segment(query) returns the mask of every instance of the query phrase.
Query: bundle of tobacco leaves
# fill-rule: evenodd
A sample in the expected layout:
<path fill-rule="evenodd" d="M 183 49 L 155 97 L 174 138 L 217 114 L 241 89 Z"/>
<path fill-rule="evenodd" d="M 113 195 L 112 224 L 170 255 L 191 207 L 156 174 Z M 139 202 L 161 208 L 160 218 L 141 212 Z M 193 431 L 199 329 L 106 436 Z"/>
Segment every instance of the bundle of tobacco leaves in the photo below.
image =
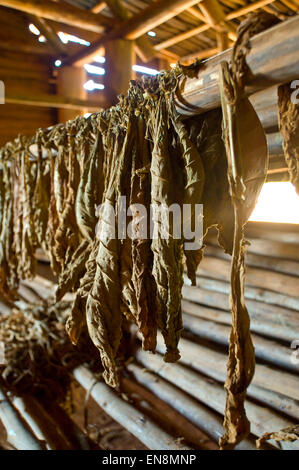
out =
<path fill-rule="evenodd" d="M 0 341 L 4 346 L 4 363 L 0 365 L 0 381 L 2 385 L 12 391 L 17 395 L 29 393 L 46 399 L 55 400 L 61 403 L 66 399 L 70 384 L 70 373 L 74 367 L 86 361 L 91 363 L 94 356 L 94 350 L 88 338 L 84 338 L 80 350 L 76 350 L 70 343 L 65 331 L 65 324 L 70 307 L 69 302 L 61 302 L 55 305 L 48 305 L 46 301 L 37 305 L 29 304 L 13 307 L 11 313 L 1 315 L 0 330 Z"/>
<path fill-rule="evenodd" d="M 222 448 L 232 448 L 250 432 L 244 406 L 246 391 L 254 372 L 254 353 L 249 330 L 249 319 L 244 300 L 244 262 L 245 244 L 243 229 L 252 211 L 265 178 L 267 166 L 267 148 L 263 129 L 244 91 L 248 72 L 245 56 L 250 48 L 250 36 L 274 23 L 272 17 L 254 15 L 241 26 L 230 64 L 220 64 L 222 108 L 184 120 L 176 112 L 174 97 L 185 74 L 196 72 L 200 64 L 195 64 L 189 69 L 178 65 L 170 72 L 164 72 L 155 77 L 131 82 L 127 96 L 121 96 L 117 105 L 105 111 L 44 130 L 39 130 L 33 138 L 20 137 L 0 150 L 0 294 L 9 299 L 15 298 L 20 280 L 34 277 L 37 249 L 42 249 L 49 257 L 52 269 L 59 280 L 54 307 L 48 307 L 46 314 L 54 321 L 59 303 L 67 292 L 76 292 L 66 323 L 66 330 L 73 344 L 79 346 L 88 334 L 100 354 L 106 382 L 115 388 L 119 383 L 118 361 L 127 347 L 123 332 L 127 330 L 127 322 L 136 324 L 141 334 L 143 349 L 155 352 L 157 330 L 161 329 L 166 345 L 165 361 L 174 362 L 180 358 L 178 346 L 183 327 L 181 308 L 181 291 L 184 268 L 193 286 L 196 282 L 196 269 L 203 255 L 203 240 L 211 226 L 217 227 L 220 247 L 232 255 L 231 284 L 232 328 L 229 352 L 225 433 L 220 443 Z M 281 91 L 281 126 L 294 183 L 296 180 L 296 150 L 292 140 L 297 138 L 298 122 L 295 129 L 290 127 L 290 101 Z M 19 318 L 19 325 L 28 322 L 38 326 L 35 345 L 38 349 L 39 334 L 43 343 L 50 341 L 54 352 L 56 345 L 49 331 L 42 329 L 41 312 L 37 307 L 26 319 L 21 312 L 15 312 L 4 322 L 8 332 L 13 330 L 14 318 Z M 171 216 L 162 231 L 161 213 L 165 207 L 182 212 L 184 205 L 189 208 L 182 223 Z M 187 222 L 192 229 L 200 221 L 197 206 L 203 204 L 203 233 L 199 240 L 193 231 L 187 235 L 183 229 Z M 30 340 L 24 340 L 24 355 L 32 350 Z M 15 378 L 22 376 L 21 370 L 15 369 Z M 10 360 L 14 365 L 14 352 Z M 116 217 L 111 219 L 113 210 Z"/>

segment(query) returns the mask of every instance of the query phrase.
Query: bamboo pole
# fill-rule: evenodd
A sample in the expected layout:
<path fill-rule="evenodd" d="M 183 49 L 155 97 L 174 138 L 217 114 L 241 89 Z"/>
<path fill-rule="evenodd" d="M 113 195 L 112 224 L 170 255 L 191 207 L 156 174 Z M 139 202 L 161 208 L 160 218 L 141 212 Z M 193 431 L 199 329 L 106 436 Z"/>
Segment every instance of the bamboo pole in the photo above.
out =
<path fill-rule="evenodd" d="M 289 348 L 269 339 L 264 338 L 255 334 L 252 334 L 252 338 L 255 350 L 256 358 L 273 365 L 295 373 L 299 371 L 299 366 L 291 362 L 290 357 L 291 352 Z M 218 323 L 204 319 L 185 313 L 184 316 L 184 329 L 189 332 L 197 336 L 228 347 L 228 343 L 231 329 L 229 326 L 222 325 Z"/>
<path fill-rule="evenodd" d="M 188 366 L 192 367 L 196 370 L 218 381 L 224 382 L 226 378 L 227 366 L 227 359 L 225 354 L 211 349 L 201 344 L 196 344 L 184 338 L 180 340 L 181 362 Z M 254 396 L 251 386 L 257 386 L 265 389 L 265 392 L 269 390 L 289 397 L 298 401 L 299 397 L 298 376 L 292 374 L 281 370 L 277 370 L 261 364 L 257 364 L 253 381 L 248 390 L 248 396 Z M 161 336 L 159 334 L 158 339 L 157 349 L 160 353 L 164 353 L 164 344 Z"/>
<path fill-rule="evenodd" d="M 46 450 L 45 445 L 37 439 L 32 431 L 18 413 L 2 390 L 0 388 L 0 418 L 6 430 L 7 434 L 7 440 L 12 446 L 18 450 Z"/>
<path fill-rule="evenodd" d="M 249 266 L 261 268 L 294 276 L 299 277 L 299 262 L 291 260 L 279 258 L 273 256 L 265 255 L 258 255 L 249 251 L 246 254 L 246 265 Z M 223 249 L 214 245 L 208 245 L 205 250 L 205 255 L 215 257 L 221 258 L 230 261 L 230 256 L 224 253 Z M 278 161 L 279 169 L 282 165 L 281 160 L 285 157 L 281 157 Z M 271 158 L 270 163 L 271 165 Z"/>
<path fill-rule="evenodd" d="M 248 83 L 245 91 L 249 95 L 266 88 L 280 83 L 292 81 L 298 77 L 299 73 L 298 51 L 299 37 L 299 15 L 290 19 L 267 30 L 257 35 L 251 39 L 251 48 L 246 60 L 251 73 L 248 77 Z M 202 63 L 202 65 L 196 77 L 182 80 L 181 87 L 177 93 L 176 107 L 181 114 L 191 115 L 204 113 L 210 109 L 216 108 L 220 106 L 219 84 L 219 74 L 218 69 L 221 61 L 230 61 L 231 57 L 231 51 L 230 49 Z"/>
<path fill-rule="evenodd" d="M 188 391 L 190 395 L 222 415 L 224 414 L 226 398 L 225 390 L 220 385 L 185 367 L 181 363 L 177 364 L 173 364 L 165 363 L 159 355 L 152 355 L 139 349 L 136 351 L 136 359 L 147 369 L 157 374 L 177 387 L 184 391 Z M 276 412 L 247 400 L 246 403 L 247 414 L 251 422 L 251 431 L 255 436 L 260 436 L 272 429 L 281 429 L 291 425 L 291 421 L 281 416 Z M 282 443 L 283 449 L 299 449 L 299 442 L 294 444 L 288 443 Z M 198 350 L 196 357 L 201 353 Z"/>
<path fill-rule="evenodd" d="M 287 296 L 298 297 L 299 289 L 299 278 L 294 276 L 252 267 L 248 266 L 246 272 L 246 285 L 253 286 L 278 292 Z M 231 266 L 229 261 L 218 258 L 207 256 L 202 261 L 199 266 L 197 273 L 202 276 L 211 277 L 222 280 L 225 280 L 229 279 Z"/>
<path fill-rule="evenodd" d="M 117 396 L 112 389 L 102 382 L 98 382 L 92 374 L 87 368 L 80 366 L 74 370 L 73 374 L 75 378 L 85 390 L 89 390 L 91 395 L 99 406 L 114 419 L 123 426 L 143 443 L 151 450 L 179 450 L 188 449 L 188 447 L 181 444 L 161 429 L 139 412 L 132 406 Z"/>
<path fill-rule="evenodd" d="M 246 298 L 246 303 L 251 319 L 251 331 L 286 342 L 289 344 L 294 340 L 294 332 L 299 328 L 298 316 L 295 312 L 275 306 L 265 304 Z M 216 291 L 217 287 L 214 287 L 215 290 L 196 288 L 184 287 L 183 290 L 184 299 L 182 303 L 183 311 L 200 317 L 217 321 L 231 326 L 231 318 L 229 300 L 229 295 L 230 289 L 228 283 L 224 293 Z M 207 282 L 201 283 L 205 288 Z M 219 289 L 223 289 L 221 285 Z"/>
<path fill-rule="evenodd" d="M 184 439 L 187 443 L 195 448 L 210 450 L 217 450 L 218 446 L 212 440 L 197 427 L 196 427 L 173 407 L 167 403 L 171 403 L 172 406 L 172 400 L 168 401 L 162 401 L 147 388 L 131 378 L 122 377 L 121 382 L 121 391 L 126 394 L 137 409 L 149 416 L 152 420 L 178 439 Z"/>
<path fill-rule="evenodd" d="M 182 415 L 217 442 L 223 433 L 222 419 L 218 414 L 206 406 L 190 397 L 186 392 L 181 390 L 150 371 L 142 368 L 137 363 L 132 363 L 127 366 L 128 371 L 133 374 L 134 378 L 152 392 L 160 399 L 167 403 L 169 403 Z M 248 438 L 236 447 L 237 450 L 254 450 L 255 446 Z"/>
<path fill-rule="evenodd" d="M 43 406 L 32 396 L 26 396 L 22 397 L 14 397 L 12 403 L 32 430 L 39 441 L 45 441 L 48 450 L 72 450 L 71 444 L 65 435 L 61 431 L 58 425 L 47 412 Z"/>

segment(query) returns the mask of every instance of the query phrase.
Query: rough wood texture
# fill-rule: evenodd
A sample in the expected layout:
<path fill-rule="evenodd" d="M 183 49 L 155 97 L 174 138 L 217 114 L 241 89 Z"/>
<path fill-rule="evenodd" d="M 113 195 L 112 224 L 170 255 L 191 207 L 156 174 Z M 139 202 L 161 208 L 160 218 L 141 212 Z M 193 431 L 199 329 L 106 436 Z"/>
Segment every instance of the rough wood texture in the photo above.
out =
<path fill-rule="evenodd" d="M 46 0 L 5 0 L 0 1 L 0 5 L 18 10 L 52 20 L 72 25 L 80 28 L 85 29 L 99 33 L 102 33 L 107 26 L 111 26 L 111 20 L 105 16 L 86 11 L 69 4 L 61 1 L 57 3 L 52 1 Z"/>

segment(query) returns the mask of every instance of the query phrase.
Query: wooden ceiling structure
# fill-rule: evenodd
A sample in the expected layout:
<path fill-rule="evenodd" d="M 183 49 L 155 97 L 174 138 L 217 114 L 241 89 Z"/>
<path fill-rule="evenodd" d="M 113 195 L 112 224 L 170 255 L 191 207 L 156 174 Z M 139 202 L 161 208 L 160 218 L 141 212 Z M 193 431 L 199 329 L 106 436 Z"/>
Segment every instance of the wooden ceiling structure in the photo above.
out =
<path fill-rule="evenodd" d="M 0 78 L 6 85 L 6 102 L 8 106 L 21 106 L 47 108 L 48 117 L 41 121 L 41 125 L 53 124 L 57 121 L 68 119 L 79 113 L 91 112 L 114 103 L 118 94 L 127 90 L 129 80 L 132 76 L 132 65 L 136 62 L 159 70 L 169 68 L 171 64 L 179 60 L 182 64 L 190 64 L 195 58 L 207 59 L 232 46 L 235 40 L 238 26 L 250 12 L 264 10 L 276 15 L 280 20 L 287 20 L 299 12 L 299 0 L 256 0 L 112 0 L 100 1 L 92 0 L 0 0 Z M 87 63 L 95 65 L 94 56 L 106 54 L 106 73 L 103 79 L 106 91 L 89 94 L 82 91 L 85 78 L 83 65 Z M 74 35 L 90 42 L 89 46 L 71 43 L 63 44 L 58 35 L 59 30 Z M 42 43 L 27 29 L 30 23 L 34 23 L 46 40 Z M 40 76 L 42 83 L 32 86 L 28 81 L 35 69 Z M 55 70 L 54 61 L 60 59 L 63 66 Z M 53 112 L 60 109 L 58 117 L 53 118 Z M 147 32 L 155 32 L 150 37 Z"/>

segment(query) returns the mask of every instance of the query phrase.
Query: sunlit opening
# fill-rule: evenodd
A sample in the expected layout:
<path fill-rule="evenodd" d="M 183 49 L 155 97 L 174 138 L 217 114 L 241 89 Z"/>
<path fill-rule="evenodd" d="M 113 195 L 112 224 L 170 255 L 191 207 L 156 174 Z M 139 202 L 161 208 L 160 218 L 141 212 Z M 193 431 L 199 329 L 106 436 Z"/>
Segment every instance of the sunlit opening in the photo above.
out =
<path fill-rule="evenodd" d="M 31 32 L 32 33 L 37 36 L 41 35 L 40 34 L 40 32 L 38 28 L 32 23 L 30 24 L 29 25 L 29 29 Z"/>
<path fill-rule="evenodd" d="M 41 35 L 40 35 L 38 39 L 39 42 L 44 43 L 47 41 L 45 36 Z"/>
<path fill-rule="evenodd" d="M 90 42 L 73 35 L 66 33 L 60 31 L 59 33 L 58 31 L 58 35 L 61 41 L 65 44 L 66 44 L 69 42 L 71 42 L 87 46 L 90 46 Z"/>
<path fill-rule="evenodd" d="M 103 84 L 97 83 L 92 80 L 88 80 L 83 86 L 87 91 L 102 90 L 105 88 Z"/>
<path fill-rule="evenodd" d="M 254 221 L 275 222 L 299 224 L 299 198 L 293 185 L 289 182 L 273 182 L 264 184 L 258 200 L 258 202 L 249 220 Z"/>
<path fill-rule="evenodd" d="M 99 63 L 105 63 L 106 60 L 104 56 L 95 56 L 94 58 L 93 56 L 93 61 Z"/>
<path fill-rule="evenodd" d="M 156 33 L 154 31 L 150 31 L 146 33 L 151 37 L 156 37 Z"/>
<path fill-rule="evenodd" d="M 54 63 L 56 67 L 60 67 L 62 65 L 62 61 L 59 59 L 57 59 Z"/>
<path fill-rule="evenodd" d="M 102 67 L 97 66 L 90 64 L 85 64 L 84 67 L 87 72 L 91 74 L 100 75 L 104 75 L 105 73 L 105 69 Z"/>
<path fill-rule="evenodd" d="M 139 73 L 151 75 L 156 75 L 160 72 L 158 70 L 142 66 L 138 65 L 133 65 L 132 69 L 137 72 Z"/>

